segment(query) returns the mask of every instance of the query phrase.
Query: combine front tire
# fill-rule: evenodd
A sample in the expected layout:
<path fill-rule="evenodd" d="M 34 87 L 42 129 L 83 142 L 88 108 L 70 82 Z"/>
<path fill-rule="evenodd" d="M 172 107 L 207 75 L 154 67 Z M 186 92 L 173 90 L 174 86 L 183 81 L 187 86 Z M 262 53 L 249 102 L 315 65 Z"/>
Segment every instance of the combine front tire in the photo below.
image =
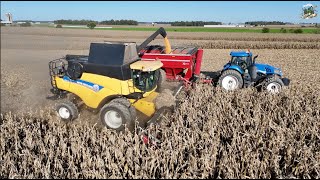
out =
<path fill-rule="evenodd" d="M 233 90 L 237 89 L 242 88 L 243 84 L 243 80 L 241 74 L 238 72 L 234 70 L 225 70 L 220 77 L 218 82 L 221 87 L 226 90 Z"/>
<path fill-rule="evenodd" d="M 56 106 L 56 110 L 58 114 L 58 115 L 62 120 L 66 121 L 70 121 L 75 119 L 78 118 L 78 113 L 79 115 L 78 109 L 75 104 L 69 101 L 65 101 L 60 103 Z"/>
<path fill-rule="evenodd" d="M 135 120 L 133 119 L 131 114 L 129 108 L 124 105 L 124 104 L 117 102 L 112 102 L 111 100 L 111 102 L 103 106 L 100 111 L 100 117 L 101 121 L 107 128 L 116 130 L 119 131 L 117 132 L 125 130 L 125 124 L 130 131 L 134 130 L 135 126 Z"/>
<path fill-rule="evenodd" d="M 115 99 L 114 99 L 110 102 L 115 103 L 119 103 L 125 105 L 128 109 L 129 107 L 130 115 L 131 113 L 131 118 L 134 120 L 136 120 L 137 115 L 135 107 L 131 105 L 131 104 L 127 99 L 123 98 L 117 98 Z"/>
<path fill-rule="evenodd" d="M 273 94 L 275 94 L 279 93 L 282 89 L 282 88 L 284 85 L 283 81 L 278 77 L 276 76 L 271 76 L 273 77 L 268 77 L 262 82 L 263 84 L 263 89 L 268 91 L 269 92 Z"/>

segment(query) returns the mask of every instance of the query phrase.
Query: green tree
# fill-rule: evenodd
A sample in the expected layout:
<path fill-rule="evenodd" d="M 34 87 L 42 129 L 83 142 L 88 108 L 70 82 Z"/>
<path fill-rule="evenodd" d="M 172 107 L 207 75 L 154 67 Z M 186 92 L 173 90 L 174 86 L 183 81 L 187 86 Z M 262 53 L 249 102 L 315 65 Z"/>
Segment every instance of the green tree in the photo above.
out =
<path fill-rule="evenodd" d="M 96 27 L 96 23 L 95 22 L 91 22 L 87 24 L 87 27 L 91 28 L 89 29 L 94 29 Z"/>
<path fill-rule="evenodd" d="M 303 30 L 301 29 L 296 29 L 292 32 L 297 33 L 303 33 Z"/>
<path fill-rule="evenodd" d="M 262 29 L 262 33 L 269 33 L 270 29 L 265 27 L 265 28 Z"/>
<path fill-rule="evenodd" d="M 287 33 L 287 30 L 283 28 L 281 28 L 280 31 L 282 33 Z"/>
<path fill-rule="evenodd" d="M 320 28 L 318 28 L 312 32 L 315 34 L 320 34 Z"/>

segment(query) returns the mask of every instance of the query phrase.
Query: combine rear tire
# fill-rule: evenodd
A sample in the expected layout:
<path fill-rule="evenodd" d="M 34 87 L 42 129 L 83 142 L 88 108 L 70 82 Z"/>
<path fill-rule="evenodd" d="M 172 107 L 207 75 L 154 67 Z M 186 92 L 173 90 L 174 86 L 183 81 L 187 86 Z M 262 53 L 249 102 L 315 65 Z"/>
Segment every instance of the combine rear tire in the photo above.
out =
<path fill-rule="evenodd" d="M 71 121 L 77 118 L 78 118 L 78 113 L 79 115 L 78 109 L 75 104 L 69 101 L 65 101 L 60 103 L 56 106 L 56 110 L 58 114 L 58 115 L 62 120 L 67 121 Z"/>
<path fill-rule="evenodd" d="M 263 89 L 268 91 L 269 92 L 273 94 L 275 94 L 279 93 L 282 89 L 282 88 L 284 85 L 283 81 L 278 77 L 276 76 L 271 76 L 273 77 L 268 77 L 262 82 L 263 84 Z"/>
<path fill-rule="evenodd" d="M 162 69 L 160 69 L 159 79 L 157 85 L 157 89 L 156 90 L 157 92 L 161 92 L 163 90 L 163 86 L 166 80 L 166 72 Z"/>
<path fill-rule="evenodd" d="M 111 100 L 111 102 L 103 106 L 100 111 L 100 119 L 104 126 L 108 127 L 107 128 L 116 130 L 119 131 L 117 132 L 125 130 L 125 124 L 130 131 L 134 130 L 135 126 L 135 120 L 133 120 L 130 112 L 129 108 L 124 105 L 124 104 L 117 102 L 112 102 Z"/>
<path fill-rule="evenodd" d="M 220 77 L 218 82 L 221 87 L 226 90 L 233 90 L 237 89 L 242 88 L 243 84 L 243 80 L 241 74 L 238 72 L 234 70 L 225 70 Z"/>

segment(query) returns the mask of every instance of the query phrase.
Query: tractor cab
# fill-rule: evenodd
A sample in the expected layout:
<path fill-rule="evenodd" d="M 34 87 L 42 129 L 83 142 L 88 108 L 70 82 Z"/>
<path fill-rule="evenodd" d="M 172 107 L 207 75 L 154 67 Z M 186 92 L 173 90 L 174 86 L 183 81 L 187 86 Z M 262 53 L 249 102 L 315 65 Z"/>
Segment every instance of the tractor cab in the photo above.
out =
<path fill-rule="evenodd" d="M 223 70 L 232 69 L 236 70 L 241 74 L 242 74 L 246 71 L 245 70 L 251 67 L 255 64 L 255 59 L 259 56 L 252 57 L 253 54 L 251 52 L 247 51 L 232 51 L 230 54 L 231 58 L 229 62 L 226 64 L 224 66 Z"/>
<path fill-rule="evenodd" d="M 250 52 L 246 52 L 242 51 L 240 52 L 232 52 L 230 53 L 231 57 L 230 63 L 241 67 L 243 70 L 247 69 L 247 67 L 251 66 L 253 64 L 252 59 L 252 53 Z"/>

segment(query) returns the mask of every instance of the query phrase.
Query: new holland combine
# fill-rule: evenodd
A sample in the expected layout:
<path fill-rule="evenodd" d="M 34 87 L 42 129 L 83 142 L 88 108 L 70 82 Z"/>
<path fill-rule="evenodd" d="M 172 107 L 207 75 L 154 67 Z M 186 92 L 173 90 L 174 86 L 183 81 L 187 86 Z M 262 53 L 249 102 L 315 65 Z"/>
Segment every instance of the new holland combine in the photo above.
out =
<path fill-rule="evenodd" d="M 56 108 L 58 114 L 62 120 L 69 121 L 76 119 L 79 114 L 79 108 L 83 103 L 88 107 L 99 111 L 99 116 L 102 124 L 108 128 L 123 132 L 126 126 L 129 130 L 134 131 L 137 117 L 137 111 L 150 119 L 147 124 L 155 122 L 160 115 L 172 107 L 162 107 L 156 110 L 155 100 L 159 93 L 156 92 L 157 85 L 160 79 L 160 69 L 163 64 L 159 61 L 141 61 L 138 55 L 137 44 L 133 43 L 109 42 L 111 43 L 91 43 L 89 56 L 77 55 L 68 55 L 64 58 L 51 61 L 49 65 L 52 88 L 52 93 L 65 100 L 59 103 Z M 139 125 L 138 133 L 145 135 L 146 131 Z M 153 137 L 148 134 L 148 140 Z"/>
<path fill-rule="evenodd" d="M 157 98 L 165 80 L 174 80 L 184 82 L 174 91 L 174 97 L 179 93 L 182 87 L 199 82 L 218 85 L 227 90 L 234 90 L 239 88 L 262 85 L 267 90 L 271 92 L 279 92 L 284 84 L 289 84 L 283 82 L 281 69 L 267 65 L 255 63 L 256 57 L 252 58 L 252 53 L 248 52 L 231 52 L 231 59 L 223 68 L 219 73 L 218 79 L 207 76 L 202 76 L 200 71 L 202 62 L 203 50 L 196 47 L 171 47 L 166 31 L 161 27 L 141 44 L 117 42 L 91 43 L 89 55 L 66 55 L 66 57 L 49 62 L 50 75 L 52 87 L 52 93 L 65 100 L 57 105 L 56 110 L 61 119 L 68 121 L 76 119 L 79 114 L 79 107 L 83 104 L 98 111 L 100 120 L 105 127 L 119 131 L 125 130 L 125 126 L 133 132 L 136 128 L 137 112 L 146 116 L 149 120 L 146 125 L 156 123 L 158 118 L 166 111 L 172 109 L 172 107 L 162 107 L 156 110 L 155 99 Z M 144 142 L 151 140 L 154 142 L 159 142 L 157 137 L 150 135 L 142 127 L 138 126 L 138 133 L 142 135 Z M 155 39 L 159 34 L 163 37 L 165 46 L 152 45 L 148 45 L 151 41 Z"/>

